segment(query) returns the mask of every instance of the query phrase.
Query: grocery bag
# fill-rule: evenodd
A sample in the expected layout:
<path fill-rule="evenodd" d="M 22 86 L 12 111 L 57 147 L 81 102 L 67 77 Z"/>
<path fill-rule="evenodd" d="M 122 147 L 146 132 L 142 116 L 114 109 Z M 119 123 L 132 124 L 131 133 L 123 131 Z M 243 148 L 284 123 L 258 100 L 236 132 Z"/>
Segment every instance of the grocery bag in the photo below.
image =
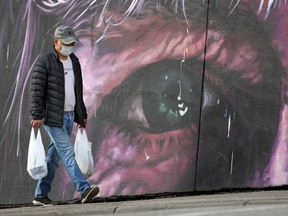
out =
<path fill-rule="evenodd" d="M 82 173 L 85 178 L 89 178 L 93 173 L 94 168 L 94 164 L 92 152 L 92 143 L 90 142 L 89 141 L 87 136 L 86 129 L 84 129 L 78 128 L 78 130 L 77 132 L 74 146 L 75 156 L 76 161 Z M 82 133 L 81 131 L 82 129 Z"/>
<path fill-rule="evenodd" d="M 45 158 L 45 151 L 44 146 L 42 142 L 42 138 L 41 136 L 40 129 L 38 129 L 37 137 L 36 138 L 35 130 L 33 127 L 31 130 L 29 145 L 28 150 L 27 166 L 27 170 L 30 176 L 35 180 L 40 179 L 46 176 L 48 172 L 47 168 L 47 164 Z"/>

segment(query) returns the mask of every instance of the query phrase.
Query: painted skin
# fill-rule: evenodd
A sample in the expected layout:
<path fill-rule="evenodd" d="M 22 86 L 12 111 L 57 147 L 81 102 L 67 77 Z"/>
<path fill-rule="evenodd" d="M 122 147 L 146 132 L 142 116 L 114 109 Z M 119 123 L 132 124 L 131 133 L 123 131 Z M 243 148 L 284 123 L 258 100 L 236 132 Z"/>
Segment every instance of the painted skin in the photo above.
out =
<path fill-rule="evenodd" d="M 127 18 L 119 27 L 110 27 L 108 36 L 92 47 L 90 43 L 101 36 L 81 38 L 82 46 L 78 48 L 76 53 L 81 60 L 84 76 L 86 102 L 90 117 L 96 114 L 96 118 L 90 118 L 91 124 L 97 125 L 95 129 L 96 133 L 95 153 L 95 171 L 89 181 L 98 184 L 101 189 L 101 196 L 154 193 L 168 191 L 190 191 L 194 189 L 195 170 L 198 138 L 198 113 L 191 113 L 197 116 L 188 124 L 178 124 L 180 128 L 162 131 L 156 134 L 157 129 L 151 127 L 146 115 L 148 111 L 143 110 L 143 96 L 140 82 L 138 90 L 136 87 L 124 88 L 125 80 L 133 79 L 133 74 L 150 64 L 155 64 L 165 59 L 175 59 L 179 61 L 179 71 L 181 66 L 181 60 L 185 59 L 188 64 L 191 59 L 199 61 L 199 65 L 203 64 L 206 32 L 205 27 L 205 22 L 189 20 L 170 19 L 160 12 L 138 20 Z M 250 26 L 245 24 L 245 14 L 235 10 L 229 18 L 218 17 L 217 21 L 211 20 L 208 30 L 207 39 L 205 83 L 212 88 L 217 89 L 213 93 L 231 107 L 231 112 L 236 112 L 242 120 L 235 126 L 234 130 L 250 127 L 258 132 L 253 133 L 256 137 L 263 130 L 257 131 L 257 123 L 263 125 L 270 123 L 267 129 L 277 131 L 279 102 L 278 92 L 280 74 L 273 74 L 281 69 L 269 39 L 263 36 L 264 32 L 259 23 L 250 20 Z M 219 177 L 206 172 L 202 173 L 204 168 L 208 166 L 206 160 L 210 152 L 205 150 L 207 142 L 205 136 L 211 137 L 210 132 L 204 133 L 200 140 L 197 185 L 199 189 L 207 190 L 224 187 L 246 187 L 252 185 L 255 172 L 263 173 L 263 164 L 253 166 L 240 178 L 236 170 L 230 183 L 217 183 Z M 264 108 L 258 112 L 267 115 L 266 108 L 276 110 L 275 115 L 250 119 L 258 108 L 257 99 L 261 93 L 265 93 Z M 268 139 L 263 148 L 257 147 L 266 154 L 270 155 L 275 133 L 267 134 Z M 219 132 L 222 137 L 227 137 L 227 121 L 222 121 L 219 126 L 215 123 L 219 117 L 215 115 L 212 128 L 225 127 L 225 132 Z M 234 99 L 237 92 L 241 92 L 241 96 L 248 105 L 248 109 Z M 200 66 L 197 71 L 192 71 L 193 76 L 200 80 L 204 69 Z M 253 151 L 253 147 L 239 146 L 240 155 L 247 153 L 246 149 Z M 214 143 L 219 153 L 223 147 L 223 140 Z M 117 96 L 122 99 L 113 105 L 110 101 L 117 101 Z M 207 182 L 203 181 L 211 175 L 212 180 Z M 241 167 L 235 161 L 235 169 Z M 217 163 L 221 170 L 218 159 L 212 159 Z M 195 103 L 199 108 L 200 98 Z M 142 74 L 151 72 L 143 69 Z M 205 131 L 207 126 L 203 123 L 202 127 Z M 261 161 L 267 163 L 267 157 Z M 243 145 L 248 140 L 241 140 Z M 116 23 L 118 17 L 113 15 Z M 248 16 L 254 17 L 248 11 Z M 239 20 L 239 15 L 244 18 Z"/>

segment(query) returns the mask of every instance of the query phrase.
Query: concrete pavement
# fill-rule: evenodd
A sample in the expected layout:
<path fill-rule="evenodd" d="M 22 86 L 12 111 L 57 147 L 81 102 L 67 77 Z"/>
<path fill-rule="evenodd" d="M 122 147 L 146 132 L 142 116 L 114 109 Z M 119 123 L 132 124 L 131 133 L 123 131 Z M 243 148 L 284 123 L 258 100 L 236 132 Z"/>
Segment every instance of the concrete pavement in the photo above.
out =
<path fill-rule="evenodd" d="M 203 195 L 183 196 L 168 198 L 156 198 L 127 201 L 112 201 L 104 202 L 96 199 L 94 203 L 86 204 L 71 203 L 66 204 L 62 203 L 52 206 L 46 207 L 24 206 L 16 208 L 12 208 L 0 209 L 0 215 L 15 216 L 19 215 L 23 216 L 44 215 L 64 215 L 74 216 L 83 215 L 87 216 L 94 215 L 117 215 L 121 216 L 125 215 L 129 216 L 160 215 L 170 216 L 174 215 L 185 216 L 224 216 L 228 215 L 235 216 L 251 216 L 249 215 L 266 216 L 270 215 L 277 216 L 288 216 L 288 190 L 274 190 L 272 191 L 242 192 L 210 194 L 212 195 Z"/>

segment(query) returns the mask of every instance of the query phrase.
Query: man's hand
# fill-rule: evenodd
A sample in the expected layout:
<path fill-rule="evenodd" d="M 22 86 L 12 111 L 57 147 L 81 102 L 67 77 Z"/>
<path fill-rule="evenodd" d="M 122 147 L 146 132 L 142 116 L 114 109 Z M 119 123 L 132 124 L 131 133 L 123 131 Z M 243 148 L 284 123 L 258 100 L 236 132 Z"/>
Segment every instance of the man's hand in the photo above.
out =
<path fill-rule="evenodd" d="M 42 120 L 32 120 L 31 123 L 32 127 L 35 128 L 40 128 L 42 126 L 43 122 Z"/>
<path fill-rule="evenodd" d="M 77 125 L 78 128 L 85 128 L 87 124 L 87 119 L 84 119 L 84 125 L 78 124 Z"/>

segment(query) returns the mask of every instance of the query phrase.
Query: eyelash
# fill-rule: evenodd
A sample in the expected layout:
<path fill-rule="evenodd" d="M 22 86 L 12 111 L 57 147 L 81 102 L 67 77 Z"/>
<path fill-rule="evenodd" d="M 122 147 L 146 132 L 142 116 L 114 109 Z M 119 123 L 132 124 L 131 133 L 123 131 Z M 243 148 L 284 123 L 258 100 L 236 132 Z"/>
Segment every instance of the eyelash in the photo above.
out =
<path fill-rule="evenodd" d="M 167 147 L 167 145 L 172 145 L 172 141 L 175 148 L 176 147 L 185 144 L 185 141 L 187 145 L 192 139 L 192 133 L 196 133 L 196 129 L 195 124 L 191 124 L 190 126 L 184 128 L 180 131 L 176 130 L 165 132 L 158 134 L 152 134 L 142 131 L 137 131 L 137 135 L 138 136 L 133 139 L 134 143 L 138 144 L 142 146 L 146 146 L 147 144 L 148 143 L 154 146 L 158 145 L 160 150 L 165 146 Z M 185 137 L 185 140 L 183 140 L 180 138 Z M 186 141 L 189 140 L 188 142 Z"/>

